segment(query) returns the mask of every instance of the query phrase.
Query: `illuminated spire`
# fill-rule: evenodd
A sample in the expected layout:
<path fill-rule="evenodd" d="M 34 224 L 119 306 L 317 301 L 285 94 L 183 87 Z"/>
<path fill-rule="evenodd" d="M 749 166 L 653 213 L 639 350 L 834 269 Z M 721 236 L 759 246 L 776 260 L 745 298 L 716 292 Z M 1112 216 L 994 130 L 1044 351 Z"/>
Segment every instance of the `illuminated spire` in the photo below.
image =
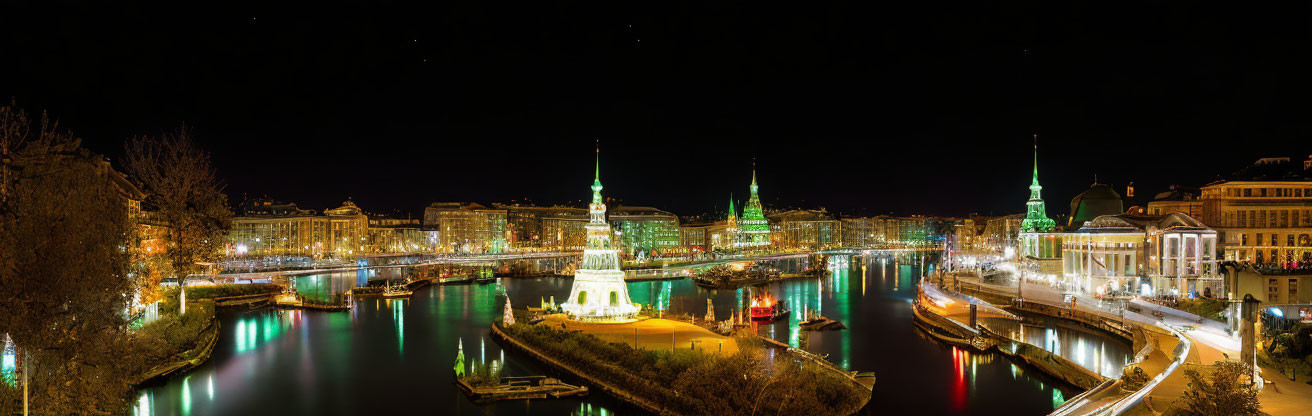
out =
<path fill-rule="evenodd" d="M 1022 226 L 1021 230 L 1025 232 L 1040 232 L 1044 233 L 1053 231 L 1055 227 L 1055 222 L 1046 216 L 1045 204 L 1041 196 L 1042 187 L 1039 183 L 1038 179 L 1037 164 L 1037 134 L 1034 134 L 1034 160 L 1032 182 L 1029 187 L 1030 191 L 1030 197 L 1026 204 L 1027 206 L 1027 213 L 1026 217 L 1022 222 Z"/>
<path fill-rule="evenodd" d="M 593 191 L 592 203 L 596 204 L 600 204 L 604 201 L 601 195 L 602 185 L 599 179 L 599 138 L 596 149 L 594 172 L 594 182 L 591 188 Z"/>
<path fill-rule="evenodd" d="M 732 219 L 732 218 L 736 218 L 736 210 L 734 204 L 734 200 L 731 192 L 731 196 L 729 202 L 729 212 L 728 217 Z"/>
<path fill-rule="evenodd" d="M 765 218 L 758 194 L 758 187 L 756 179 L 755 160 L 753 160 L 752 180 L 749 187 L 750 193 L 749 199 L 744 207 L 739 226 L 741 231 L 738 242 L 740 246 L 762 246 L 769 245 L 770 241 L 768 220 Z"/>
<path fill-rule="evenodd" d="M 1039 184 L 1038 180 L 1037 163 L 1037 134 L 1034 134 L 1034 156 L 1033 171 L 1032 186 L 1038 186 Z"/>

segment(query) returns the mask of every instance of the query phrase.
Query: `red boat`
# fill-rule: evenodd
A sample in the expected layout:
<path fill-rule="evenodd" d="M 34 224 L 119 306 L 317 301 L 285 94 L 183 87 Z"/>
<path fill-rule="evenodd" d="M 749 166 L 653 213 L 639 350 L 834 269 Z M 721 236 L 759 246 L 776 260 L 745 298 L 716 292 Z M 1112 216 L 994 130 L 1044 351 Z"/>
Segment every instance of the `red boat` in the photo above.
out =
<path fill-rule="evenodd" d="M 787 316 L 790 311 L 787 306 L 786 301 L 780 300 L 776 301 L 768 296 L 764 296 L 753 299 L 749 311 L 749 315 L 752 320 L 757 321 L 773 321 Z"/>

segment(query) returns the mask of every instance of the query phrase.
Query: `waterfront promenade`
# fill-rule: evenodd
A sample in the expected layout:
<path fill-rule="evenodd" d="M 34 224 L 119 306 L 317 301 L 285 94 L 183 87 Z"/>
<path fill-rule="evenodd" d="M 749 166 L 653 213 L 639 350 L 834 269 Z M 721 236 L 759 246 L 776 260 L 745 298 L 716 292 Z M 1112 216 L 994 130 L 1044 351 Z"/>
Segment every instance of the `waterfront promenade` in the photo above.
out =
<path fill-rule="evenodd" d="M 1124 406 L 1124 414 L 1158 415 L 1183 395 L 1189 384 L 1183 369 L 1196 369 L 1239 356 L 1240 342 L 1238 338 L 1230 336 L 1224 323 L 1160 305 L 1136 299 L 1130 302 L 1139 308 L 1138 312 L 1122 309 L 1089 297 L 1076 299 L 1074 310 L 1141 328 L 1151 339 L 1145 340 L 1154 347 L 1136 363 L 1152 378 L 1162 376 L 1154 385 L 1147 386 L 1141 400 L 1134 400 L 1134 406 Z M 1263 411 L 1271 415 L 1303 414 L 1312 400 L 1312 386 L 1288 380 L 1275 369 L 1263 368 L 1264 382 L 1258 396 Z M 1117 407 L 1109 405 L 1117 395 L 1110 393 L 1112 388 L 1070 400 L 1071 406 L 1060 407 L 1054 414 L 1089 414 Z M 1064 295 L 1057 288 L 1044 284 L 1024 283 L 1020 291 L 1023 302 L 1070 309 L 1072 304 L 1064 302 Z M 958 279 L 966 292 L 1014 300 L 1017 290 L 1016 286 L 982 283 L 973 273 L 957 273 L 954 277 Z M 1182 342 L 1189 348 L 1180 348 L 1184 353 L 1184 357 L 1175 357 L 1174 353 Z M 1170 365 L 1179 360 L 1179 366 Z"/>

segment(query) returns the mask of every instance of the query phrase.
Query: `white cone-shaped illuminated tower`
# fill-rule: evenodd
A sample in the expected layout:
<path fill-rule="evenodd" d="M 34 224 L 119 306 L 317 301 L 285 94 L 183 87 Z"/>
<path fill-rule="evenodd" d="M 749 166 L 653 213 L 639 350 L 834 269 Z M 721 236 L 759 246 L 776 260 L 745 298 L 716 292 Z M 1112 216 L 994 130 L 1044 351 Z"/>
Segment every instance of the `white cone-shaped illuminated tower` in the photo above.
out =
<path fill-rule="evenodd" d="M 586 225 L 587 237 L 586 246 L 581 264 L 576 271 L 569 299 L 560 306 L 564 311 L 577 319 L 612 319 L 628 317 L 636 313 L 638 308 L 631 303 L 624 280 L 625 274 L 620 268 L 618 257 L 618 250 L 611 246 L 611 228 L 606 221 L 606 206 L 601 195 L 602 186 L 599 180 L 599 150 L 598 148 L 596 171 L 592 188 L 593 192 L 592 201 L 589 206 L 590 222 Z"/>

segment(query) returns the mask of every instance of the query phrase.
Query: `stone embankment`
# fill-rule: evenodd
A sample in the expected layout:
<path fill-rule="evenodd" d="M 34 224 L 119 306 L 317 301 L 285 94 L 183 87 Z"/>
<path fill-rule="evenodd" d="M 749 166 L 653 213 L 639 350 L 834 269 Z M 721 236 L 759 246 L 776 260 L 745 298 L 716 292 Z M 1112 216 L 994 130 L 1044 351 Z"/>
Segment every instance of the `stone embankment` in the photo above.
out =
<path fill-rule="evenodd" d="M 951 344 L 970 348 L 981 352 L 994 351 L 1012 359 L 1023 362 L 1053 377 L 1083 389 L 1090 389 L 1103 383 L 1105 378 L 1075 363 L 1041 348 L 1027 343 L 1016 341 L 990 331 L 986 327 L 972 328 L 953 319 L 937 314 L 921 303 L 919 295 L 914 306 L 915 323 L 931 336 Z"/>
<path fill-rule="evenodd" d="M 193 348 L 176 354 L 168 361 L 153 367 L 129 382 L 131 386 L 138 387 L 153 381 L 164 379 L 179 374 L 184 373 L 208 361 L 217 342 L 220 329 L 220 324 L 216 317 L 211 316 L 211 321 L 207 327 L 199 333 L 196 343 Z"/>

